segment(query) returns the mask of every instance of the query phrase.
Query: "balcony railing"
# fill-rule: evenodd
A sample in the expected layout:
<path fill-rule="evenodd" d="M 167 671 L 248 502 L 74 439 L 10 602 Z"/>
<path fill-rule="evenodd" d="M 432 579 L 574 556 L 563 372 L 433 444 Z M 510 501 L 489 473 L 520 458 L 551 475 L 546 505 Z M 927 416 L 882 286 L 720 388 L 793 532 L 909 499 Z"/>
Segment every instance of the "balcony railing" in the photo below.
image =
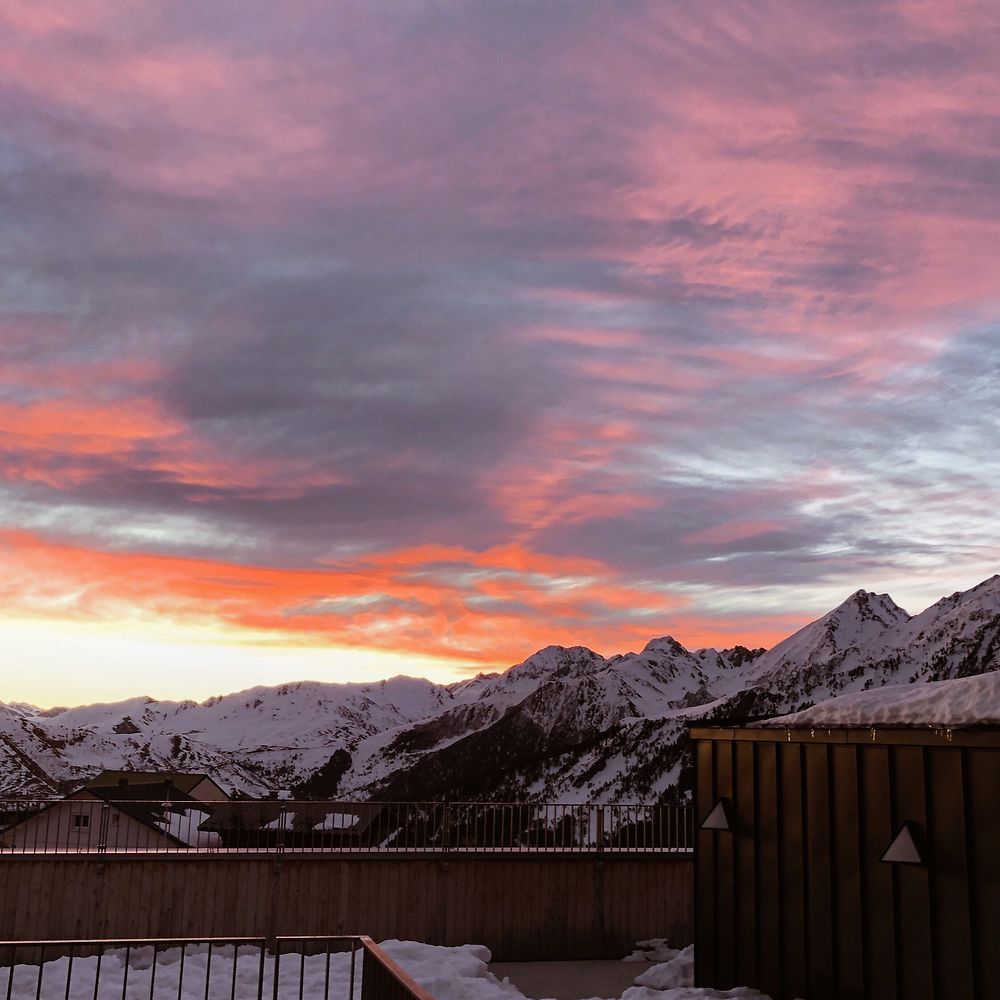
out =
<path fill-rule="evenodd" d="M 154 1000 L 158 997 L 190 1000 L 334 1000 L 434 1000 L 367 935 L 327 937 L 279 937 L 269 944 L 264 938 L 202 938 L 135 940 L 0 941 L 0 996 L 8 1000 L 58 1000 L 84 996 L 91 1000 Z"/>
<path fill-rule="evenodd" d="M 98 799 L 80 793 L 60 800 L 0 800 L 0 854 L 276 853 L 482 853 L 601 852 L 638 853 L 690 852 L 694 842 L 690 807 L 684 804 L 568 804 L 536 803 L 290 801 L 285 800 L 163 801 Z"/>

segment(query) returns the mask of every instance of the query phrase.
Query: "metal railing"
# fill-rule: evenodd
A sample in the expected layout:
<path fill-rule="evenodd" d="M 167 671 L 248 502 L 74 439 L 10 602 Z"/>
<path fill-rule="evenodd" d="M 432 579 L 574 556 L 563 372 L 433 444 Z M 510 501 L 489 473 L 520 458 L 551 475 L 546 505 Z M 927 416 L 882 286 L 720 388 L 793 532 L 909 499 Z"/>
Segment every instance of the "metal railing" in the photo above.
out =
<path fill-rule="evenodd" d="M 376 943 L 366 935 L 341 936 L 277 937 L 270 947 L 263 937 L 123 940 L 0 941 L 0 996 L 7 1000 L 129 1000 L 165 998 L 180 1000 L 323 1000 L 434 1000 Z"/>
<path fill-rule="evenodd" d="M 206 801 L 149 801 L 94 799 L 79 796 L 56 800 L 0 800 L 0 854 L 70 854 L 322 852 L 328 853 L 611 852 L 638 853 L 689 852 L 694 843 L 691 808 L 684 804 L 591 804 L 452 802 L 357 802 L 264 800 Z"/>

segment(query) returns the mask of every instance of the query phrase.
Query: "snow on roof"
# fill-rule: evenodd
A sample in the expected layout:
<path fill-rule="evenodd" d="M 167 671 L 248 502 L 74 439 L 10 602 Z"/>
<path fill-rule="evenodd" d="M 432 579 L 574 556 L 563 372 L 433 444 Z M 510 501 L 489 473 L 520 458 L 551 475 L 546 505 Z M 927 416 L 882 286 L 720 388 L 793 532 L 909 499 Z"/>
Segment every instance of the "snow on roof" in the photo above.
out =
<path fill-rule="evenodd" d="M 822 702 L 802 711 L 756 723 L 759 727 L 796 728 L 817 726 L 831 728 L 858 726 L 929 726 L 947 728 L 962 728 L 1000 725 L 1000 670 L 974 676 L 912 685 L 899 685 L 848 694 Z"/>

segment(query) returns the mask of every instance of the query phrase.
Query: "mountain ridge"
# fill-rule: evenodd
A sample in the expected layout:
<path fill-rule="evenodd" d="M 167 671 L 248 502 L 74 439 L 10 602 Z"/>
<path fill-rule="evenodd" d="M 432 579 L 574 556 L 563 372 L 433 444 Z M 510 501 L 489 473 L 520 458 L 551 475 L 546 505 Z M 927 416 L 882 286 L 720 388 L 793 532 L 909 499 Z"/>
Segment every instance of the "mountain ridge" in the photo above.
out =
<path fill-rule="evenodd" d="M 658 798 L 678 793 L 686 779 L 686 731 L 689 724 L 787 715 L 832 698 L 880 688 L 964 677 L 1000 669 L 1000 574 L 966 591 L 954 593 L 912 616 L 885 595 L 861 590 L 768 650 L 740 646 L 689 650 L 671 636 L 654 637 L 639 651 L 605 657 L 583 646 L 546 646 L 504 672 L 478 675 L 446 686 L 406 675 L 366 684 L 300 681 L 248 689 L 197 701 L 158 701 L 147 696 L 83 706 L 42 710 L 23 703 L 0 705 L 0 794 L 51 795 L 78 785 L 104 767 L 208 771 L 237 791 L 257 795 L 291 787 L 300 794 L 382 799 L 506 797 L 560 800 Z"/>

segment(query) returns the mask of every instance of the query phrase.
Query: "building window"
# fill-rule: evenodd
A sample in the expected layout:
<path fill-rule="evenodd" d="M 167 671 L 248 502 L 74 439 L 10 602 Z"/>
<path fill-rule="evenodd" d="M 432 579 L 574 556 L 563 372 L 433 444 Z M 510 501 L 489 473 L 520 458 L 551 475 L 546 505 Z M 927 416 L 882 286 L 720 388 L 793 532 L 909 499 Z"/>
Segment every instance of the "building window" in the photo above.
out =
<path fill-rule="evenodd" d="M 72 817 L 73 824 L 72 824 L 75 829 L 84 829 L 89 828 L 90 822 L 90 818 L 89 814 L 74 814 Z"/>

